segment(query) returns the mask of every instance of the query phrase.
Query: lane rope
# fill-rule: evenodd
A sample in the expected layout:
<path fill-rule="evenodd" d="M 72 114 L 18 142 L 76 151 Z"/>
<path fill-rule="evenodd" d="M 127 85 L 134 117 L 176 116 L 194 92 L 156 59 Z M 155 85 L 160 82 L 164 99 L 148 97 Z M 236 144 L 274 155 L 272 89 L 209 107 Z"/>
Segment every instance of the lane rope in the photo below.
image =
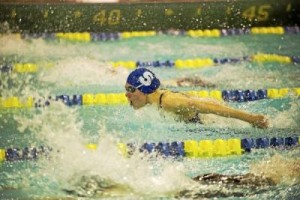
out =
<path fill-rule="evenodd" d="M 272 62 L 284 64 L 291 64 L 289 63 L 300 64 L 300 56 L 289 56 L 273 54 L 267 54 L 260 53 L 250 56 L 245 56 L 241 58 L 205 58 L 185 59 L 167 60 L 163 61 L 159 60 L 153 61 L 122 61 L 108 62 L 114 67 L 121 67 L 129 69 L 134 69 L 140 67 L 170 68 L 181 69 L 200 69 L 205 67 L 209 67 L 222 65 L 227 64 L 233 64 L 241 62 L 248 62 L 265 63 Z M 2 63 L 0 66 L 0 73 L 9 73 L 13 72 L 20 73 L 35 73 L 39 71 L 42 67 L 35 63 Z M 55 65 L 49 62 L 45 68 L 47 69 Z"/>
<path fill-rule="evenodd" d="M 66 106 L 79 106 L 84 105 L 88 106 L 97 105 L 124 105 L 128 103 L 125 93 L 100 93 L 94 94 L 90 93 L 86 93 L 81 95 L 62 95 L 52 96 L 36 99 L 32 97 L 23 98 L 15 96 L 4 98 L 0 96 L 0 108 L 29 108 L 36 107 L 36 108 L 48 106 L 54 101 L 59 101 L 63 102 Z M 188 91 L 183 92 L 193 96 L 203 98 L 212 98 L 220 101 L 233 102 L 237 102 L 241 103 L 245 102 L 261 100 L 266 99 L 270 99 L 295 98 L 299 98 L 300 94 L 300 88 L 270 88 L 268 89 L 264 89 L 254 90 L 250 89 L 242 90 L 210 90 Z"/>
<path fill-rule="evenodd" d="M 137 150 L 141 153 L 152 154 L 156 156 L 169 157 L 176 158 L 180 157 L 197 158 L 208 158 L 241 155 L 245 153 L 248 153 L 256 149 L 289 149 L 299 145 L 300 141 L 299 136 L 294 136 L 290 137 L 274 137 L 270 138 L 266 137 L 254 138 L 245 138 L 241 139 L 237 138 L 208 140 L 191 140 L 167 142 L 144 142 L 141 146 L 131 143 L 117 143 L 120 152 L 125 156 L 129 156 Z M 13 148 L 0 149 L 0 161 L 10 161 L 33 160 L 37 159 L 40 156 L 45 156 L 49 157 L 53 149 L 45 146 L 41 146 L 37 147 Z M 86 148 L 90 150 L 96 150 L 98 145 L 96 144 L 87 144 Z"/>
<path fill-rule="evenodd" d="M 108 41 L 113 41 L 122 39 L 126 39 L 140 37 L 151 37 L 159 35 L 185 36 L 194 38 L 213 37 L 213 38 L 220 37 L 235 36 L 248 35 L 265 35 L 270 34 L 274 35 L 293 34 L 300 34 L 300 28 L 297 26 L 285 26 L 287 27 L 278 26 L 276 27 L 263 27 L 241 28 L 217 29 L 191 30 L 179 30 L 157 31 L 136 31 L 114 32 L 98 32 L 100 33 L 92 32 L 69 32 L 47 33 L 23 33 L 15 34 L 16 37 L 22 39 L 36 39 L 40 38 L 48 40 L 62 40 L 78 42 L 85 42 Z"/>

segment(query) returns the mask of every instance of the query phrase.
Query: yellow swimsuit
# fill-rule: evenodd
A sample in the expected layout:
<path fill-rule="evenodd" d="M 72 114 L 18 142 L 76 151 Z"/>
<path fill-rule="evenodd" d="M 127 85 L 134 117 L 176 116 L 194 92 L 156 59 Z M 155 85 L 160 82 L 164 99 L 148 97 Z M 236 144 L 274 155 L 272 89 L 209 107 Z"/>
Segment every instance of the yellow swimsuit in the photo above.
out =
<path fill-rule="evenodd" d="M 203 124 L 199 116 L 200 112 L 196 112 L 195 116 L 191 118 L 186 121 L 188 123 L 199 123 Z M 159 107 L 162 108 L 162 100 L 163 96 L 167 91 L 163 93 L 162 93 L 159 98 Z"/>

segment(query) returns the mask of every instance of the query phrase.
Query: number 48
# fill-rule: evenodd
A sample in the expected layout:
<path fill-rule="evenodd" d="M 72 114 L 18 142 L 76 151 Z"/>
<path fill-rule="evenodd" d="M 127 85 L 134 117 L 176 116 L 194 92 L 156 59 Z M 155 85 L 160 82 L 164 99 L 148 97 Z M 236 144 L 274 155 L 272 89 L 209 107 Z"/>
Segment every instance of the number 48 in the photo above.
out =
<path fill-rule="evenodd" d="M 96 23 L 100 24 L 101 26 L 106 24 L 107 23 L 109 25 L 116 25 L 120 23 L 121 15 L 121 11 L 117 9 L 113 9 L 115 10 L 108 11 L 104 10 L 100 10 L 93 18 L 93 22 Z"/>

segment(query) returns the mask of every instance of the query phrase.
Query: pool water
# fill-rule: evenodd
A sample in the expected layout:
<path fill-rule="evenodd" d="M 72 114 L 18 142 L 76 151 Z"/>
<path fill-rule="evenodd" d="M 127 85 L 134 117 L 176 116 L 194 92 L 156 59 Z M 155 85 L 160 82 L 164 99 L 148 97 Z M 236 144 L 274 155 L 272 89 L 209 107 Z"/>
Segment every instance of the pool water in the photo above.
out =
<path fill-rule="evenodd" d="M 267 115 L 270 121 L 270 128 L 264 130 L 254 128 L 242 121 L 209 115 L 205 116 L 206 124 L 189 124 L 175 121 L 172 117 L 161 112 L 155 107 L 147 106 L 139 110 L 134 110 L 128 104 L 67 106 L 60 102 L 53 101 L 50 105 L 38 108 L 0 108 L 0 149 L 32 147 L 44 146 L 52 149 L 45 155 L 41 155 L 36 159 L 13 161 L 4 161 L 0 163 L 0 199 L 77 199 L 81 197 L 89 199 L 143 199 L 206 198 L 214 197 L 234 199 L 241 197 L 248 199 L 296 199 L 300 197 L 300 172 L 290 175 L 285 170 L 293 167 L 288 164 L 299 158 L 299 148 L 285 149 L 281 148 L 255 149 L 251 152 L 240 155 L 206 158 L 189 158 L 185 157 L 173 158 L 136 153 L 129 157 L 123 156 L 117 144 L 133 144 L 140 147 L 144 142 L 165 142 L 195 140 L 216 139 L 300 136 L 300 102 L 298 96 L 290 95 L 283 98 L 269 99 L 247 102 L 227 102 L 230 106 L 251 112 Z M 240 58 L 260 53 L 293 56 L 300 56 L 300 35 L 287 34 L 285 35 L 251 35 L 214 38 L 193 38 L 186 36 L 176 36 L 160 35 L 152 37 L 135 38 L 113 41 L 84 43 L 60 40 L 45 40 L 41 39 L 23 40 L 11 35 L 0 35 L 1 63 L 36 63 L 39 67 L 38 73 L 1 73 L 1 97 L 17 96 L 21 98 L 32 96 L 38 99 L 49 96 L 82 94 L 113 93 L 124 92 L 124 85 L 130 70 L 122 67 L 113 68 L 110 62 L 123 61 L 145 61 L 208 58 Z M 162 81 L 173 81 L 178 78 L 196 76 L 215 85 L 215 90 L 290 88 L 300 88 L 300 65 L 292 63 L 242 61 L 244 62 L 221 64 L 210 67 L 191 69 L 161 68 L 152 68 Z M 263 173 L 278 176 L 279 183 L 275 186 L 243 187 L 216 184 L 210 185 L 196 184 L 189 178 L 208 173 L 235 174 L 258 173 L 264 169 Z M 210 88 L 195 86 L 178 87 L 166 84 L 165 87 L 177 91 L 210 90 Z M 93 150 L 86 147 L 87 144 L 96 144 L 97 148 Z"/>

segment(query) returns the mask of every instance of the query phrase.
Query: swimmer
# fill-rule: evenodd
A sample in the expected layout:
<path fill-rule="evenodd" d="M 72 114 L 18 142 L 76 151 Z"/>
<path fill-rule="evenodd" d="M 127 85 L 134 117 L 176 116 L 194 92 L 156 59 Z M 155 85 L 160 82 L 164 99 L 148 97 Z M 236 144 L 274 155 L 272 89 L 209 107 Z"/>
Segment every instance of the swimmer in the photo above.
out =
<path fill-rule="evenodd" d="M 236 175 L 225 175 L 212 173 L 210 174 L 200 175 L 194 178 L 190 179 L 187 176 L 187 180 L 191 181 L 188 189 L 183 189 L 178 192 L 174 191 L 174 196 L 180 199 L 184 198 L 193 199 L 201 198 L 218 197 L 231 197 L 229 196 L 241 197 L 245 196 L 253 190 L 257 193 L 259 189 L 264 189 L 276 185 L 272 180 L 272 179 L 256 176 L 254 174 Z M 121 184 L 107 178 L 102 177 L 97 175 L 91 175 L 89 176 L 85 175 L 81 177 L 76 177 L 76 182 L 70 187 L 63 188 L 62 190 L 69 195 L 80 197 L 108 197 L 112 196 L 117 197 L 125 196 L 129 194 L 135 194 L 136 192 L 133 188 L 126 184 Z M 206 186 L 205 190 L 196 186 Z M 239 191 L 243 189 L 247 189 L 247 193 Z"/>
<path fill-rule="evenodd" d="M 300 149 L 295 149 L 294 156 L 290 157 L 275 155 L 264 161 L 255 162 L 250 168 L 249 172 L 245 174 L 239 174 L 229 175 L 213 173 L 199 175 L 192 178 L 188 176 L 186 180 L 190 183 L 187 187 L 174 192 L 174 197 L 180 199 L 190 199 L 228 197 L 242 197 L 256 195 L 267 191 L 281 184 L 296 185 L 300 183 L 300 175 L 299 171 L 300 167 L 300 159 L 297 157 Z M 128 194 L 135 195 L 135 194 L 140 195 L 141 194 L 129 185 L 107 178 L 104 178 L 98 175 L 85 175 L 79 178 L 77 173 L 74 180 L 69 181 L 72 185 L 71 187 L 62 189 L 63 191 L 70 195 L 80 197 L 118 197 L 127 196 Z"/>
<path fill-rule="evenodd" d="M 199 98 L 187 95 L 179 92 L 175 92 L 159 88 L 160 86 L 160 81 L 153 72 L 145 68 L 138 68 L 130 73 L 125 84 L 126 96 L 130 104 L 134 109 L 138 109 L 148 104 L 153 105 L 157 105 L 157 107 L 170 113 L 174 113 L 180 121 L 202 123 L 199 114 L 213 114 L 225 117 L 238 119 L 250 123 L 252 126 L 260 128 L 268 128 L 268 119 L 263 115 L 250 113 L 229 107 L 215 100 L 208 98 Z"/>

